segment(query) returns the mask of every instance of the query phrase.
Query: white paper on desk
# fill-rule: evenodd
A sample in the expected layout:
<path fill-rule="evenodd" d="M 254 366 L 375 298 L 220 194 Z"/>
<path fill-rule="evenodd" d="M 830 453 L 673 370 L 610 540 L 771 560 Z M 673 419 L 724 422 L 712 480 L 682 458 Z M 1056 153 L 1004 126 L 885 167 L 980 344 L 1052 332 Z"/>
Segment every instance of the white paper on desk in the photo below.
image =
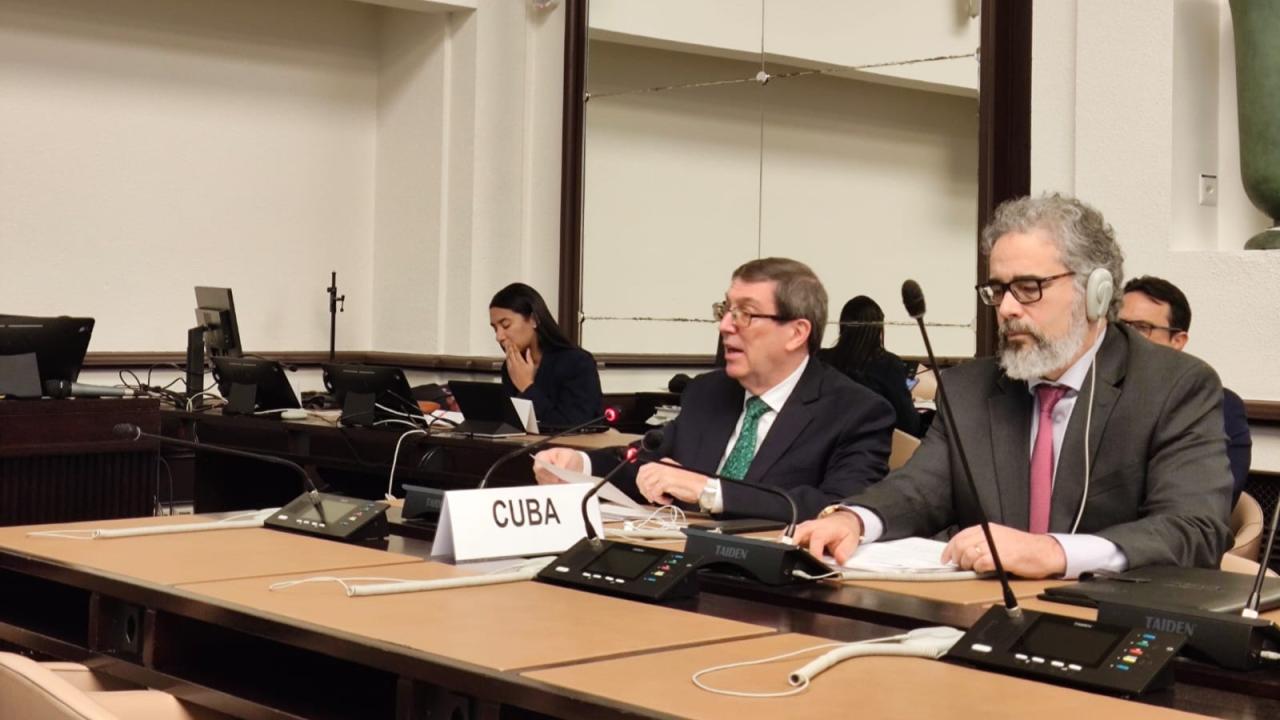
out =
<path fill-rule="evenodd" d="M 596 495 L 602 502 L 607 502 L 634 510 L 644 511 L 645 507 L 633 499 L 610 482 L 603 485 Z M 545 469 L 566 483 L 595 483 L 602 479 L 587 474 L 543 463 L 535 458 L 535 467 Z"/>
<path fill-rule="evenodd" d="M 451 423 L 455 425 L 464 422 L 465 418 L 461 412 L 455 411 L 437 410 L 432 412 L 428 415 L 430 424 L 434 425 L 439 422 L 444 422 L 446 425 Z"/>
<path fill-rule="evenodd" d="M 511 401 L 526 433 L 535 435 L 540 434 L 533 404 L 533 402 L 525 398 L 513 397 Z"/>
<path fill-rule="evenodd" d="M 891 572 L 914 573 L 951 572 L 959 569 L 955 563 L 943 563 L 939 560 L 946 545 L 942 542 L 925 538 L 912 537 L 893 541 L 877 542 L 860 545 L 853 556 L 843 566 L 848 569 L 871 572 Z"/>

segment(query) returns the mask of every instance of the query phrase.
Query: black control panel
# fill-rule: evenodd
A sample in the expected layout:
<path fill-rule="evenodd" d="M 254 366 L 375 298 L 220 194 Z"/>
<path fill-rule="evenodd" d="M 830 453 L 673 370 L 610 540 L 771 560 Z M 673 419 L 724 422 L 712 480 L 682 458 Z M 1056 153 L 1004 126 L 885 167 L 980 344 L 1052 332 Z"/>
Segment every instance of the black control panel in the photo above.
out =
<path fill-rule="evenodd" d="M 947 657 L 978 667 L 1119 695 L 1135 695 L 1168 686 L 1172 681 L 1172 661 L 1186 641 L 1186 636 L 1165 632 L 1108 625 L 1022 610 L 1020 617 L 1011 617 L 1003 607 L 993 607 L 948 652 Z"/>
<path fill-rule="evenodd" d="M 582 539 L 539 573 L 538 579 L 544 582 L 639 600 L 657 602 L 686 598 L 696 593 L 695 566 L 683 552 L 673 552 L 646 546 L 596 539 Z"/>
<path fill-rule="evenodd" d="M 385 504 L 378 502 L 325 493 L 318 493 L 319 507 L 309 494 L 301 495 L 273 514 L 264 522 L 265 526 L 285 531 L 356 544 L 377 545 L 385 541 L 389 533 Z"/>

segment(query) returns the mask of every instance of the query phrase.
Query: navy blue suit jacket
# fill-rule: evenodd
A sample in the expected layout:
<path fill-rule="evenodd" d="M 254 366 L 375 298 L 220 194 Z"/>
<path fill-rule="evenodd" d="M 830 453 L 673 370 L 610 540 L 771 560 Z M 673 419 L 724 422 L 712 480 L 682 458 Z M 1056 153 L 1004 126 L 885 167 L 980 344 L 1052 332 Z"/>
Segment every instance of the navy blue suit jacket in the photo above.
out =
<path fill-rule="evenodd" d="M 579 348 L 563 348 L 544 352 L 532 384 L 522 392 L 517 391 L 508 374 L 505 361 L 501 370 L 502 385 L 512 397 L 520 397 L 532 401 L 540 428 L 561 429 L 584 423 L 602 415 L 603 400 L 600 381 L 595 361 L 591 354 Z"/>

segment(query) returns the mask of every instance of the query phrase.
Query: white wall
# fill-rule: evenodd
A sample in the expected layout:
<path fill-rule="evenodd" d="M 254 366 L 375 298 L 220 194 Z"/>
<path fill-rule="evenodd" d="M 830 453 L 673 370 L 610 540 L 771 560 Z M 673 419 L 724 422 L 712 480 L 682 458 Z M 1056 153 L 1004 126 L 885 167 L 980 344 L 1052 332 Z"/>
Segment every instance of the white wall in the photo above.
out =
<path fill-rule="evenodd" d="M 517 278 L 534 283 L 556 302 L 563 7 L 541 10 L 513 0 L 165 0 L 0 0 L 0 245 L 9 269 L 0 290 L 0 312 L 86 314 L 98 319 L 91 351 L 180 351 L 193 318 L 193 284 L 226 285 L 235 290 L 243 341 L 250 351 L 326 349 L 328 271 L 337 269 L 347 311 L 339 317 L 339 348 L 495 355 L 487 324 L 487 300 L 498 287 Z"/>
<path fill-rule="evenodd" d="M 1280 380 L 1268 369 L 1280 366 L 1280 282 L 1280 253 L 1242 251 L 1246 239 L 1270 223 L 1247 203 L 1240 179 L 1230 12 L 1222 0 L 1131 0 L 1122 4 L 1103 0 L 1041 0 L 1034 8 L 1032 189 L 1065 189 L 1096 205 L 1112 223 L 1126 252 L 1126 275 L 1155 274 L 1177 283 L 1186 293 L 1194 310 L 1189 350 L 1216 367 L 1224 383 L 1247 399 L 1280 400 Z M 1280 456 L 1273 433 L 1255 434 L 1255 468 L 1280 470 Z M 1218 174 L 1219 196 L 1217 208 L 1200 206 L 1195 186 L 1199 173 Z"/>
<path fill-rule="evenodd" d="M 714 78 L 751 77 L 757 67 L 747 62 L 639 46 L 592 41 L 588 81 L 584 246 L 584 345 L 596 352 L 710 353 L 717 333 L 711 322 L 627 320 L 639 317 L 709 320 L 710 304 L 721 297 L 734 266 L 758 256 L 785 255 L 810 263 L 828 286 L 833 322 L 847 298 L 866 293 L 879 301 L 890 320 L 888 346 L 904 354 L 924 351 L 899 302 L 901 280 L 914 275 L 929 293 L 935 345 L 943 355 L 972 355 L 977 179 L 977 107 L 974 99 L 824 76 L 679 90 L 610 96 L 613 92 Z"/>

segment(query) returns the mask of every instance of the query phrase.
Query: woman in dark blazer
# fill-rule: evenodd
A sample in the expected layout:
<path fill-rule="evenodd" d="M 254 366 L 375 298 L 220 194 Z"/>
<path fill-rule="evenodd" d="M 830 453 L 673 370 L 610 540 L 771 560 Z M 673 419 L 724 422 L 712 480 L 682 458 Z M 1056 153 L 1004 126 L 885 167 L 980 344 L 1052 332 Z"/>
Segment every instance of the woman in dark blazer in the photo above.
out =
<path fill-rule="evenodd" d="M 835 347 L 820 351 L 820 358 L 829 365 L 888 400 L 894 408 L 896 416 L 896 428 L 919 438 L 924 429 L 909 392 L 905 365 L 899 357 L 883 348 L 884 313 L 875 301 L 865 296 L 857 296 L 847 302 L 841 311 L 839 337 Z"/>
<path fill-rule="evenodd" d="M 494 295 L 489 307 L 490 324 L 506 356 L 502 369 L 502 383 L 511 396 L 532 400 L 540 427 L 561 429 L 584 423 L 601 414 L 603 403 L 600 381 L 594 358 L 567 338 L 552 316 L 544 300 L 536 290 L 524 283 L 512 283 Z"/>

